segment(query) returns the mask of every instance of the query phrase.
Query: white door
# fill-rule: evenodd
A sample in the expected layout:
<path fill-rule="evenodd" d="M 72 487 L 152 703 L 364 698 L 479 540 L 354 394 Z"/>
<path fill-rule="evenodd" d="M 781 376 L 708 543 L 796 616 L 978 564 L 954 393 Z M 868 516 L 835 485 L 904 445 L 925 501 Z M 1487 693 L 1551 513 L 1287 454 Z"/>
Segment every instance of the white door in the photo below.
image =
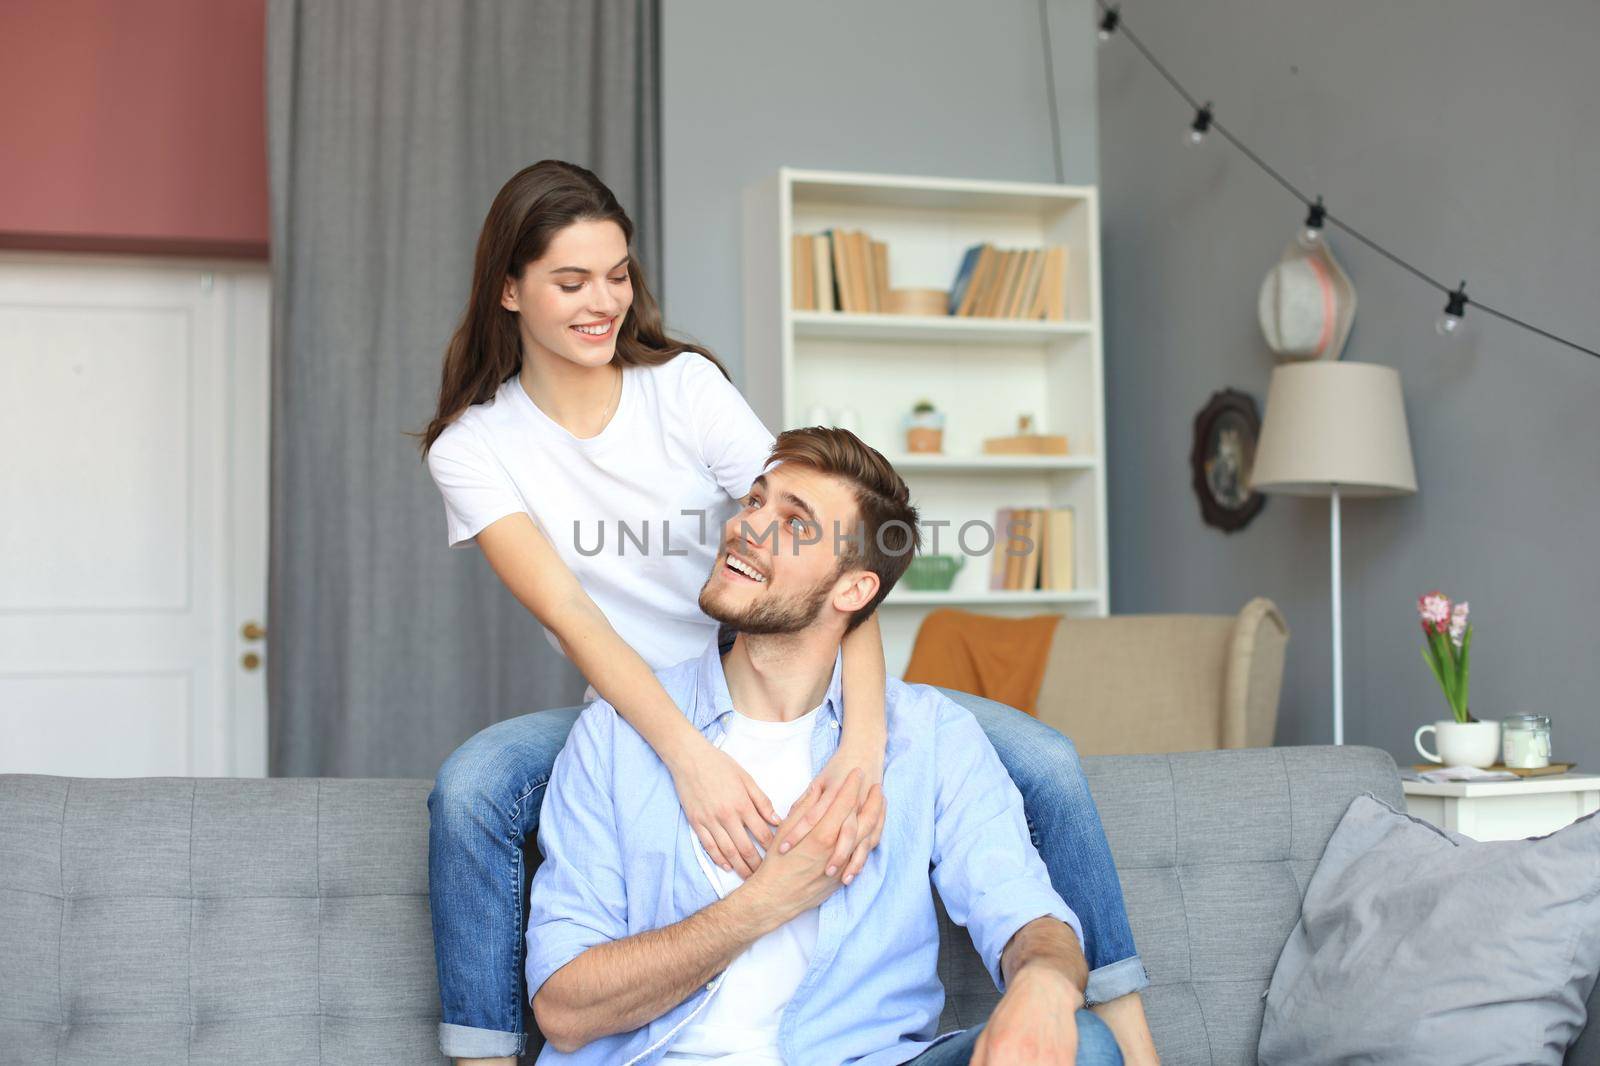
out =
<path fill-rule="evenodd" d="M 98 776 L 263 775 L 266 763 L 264 649 L 267 539 L 269 288 L 265 265 L 0 253 L 0 771 Z"/>

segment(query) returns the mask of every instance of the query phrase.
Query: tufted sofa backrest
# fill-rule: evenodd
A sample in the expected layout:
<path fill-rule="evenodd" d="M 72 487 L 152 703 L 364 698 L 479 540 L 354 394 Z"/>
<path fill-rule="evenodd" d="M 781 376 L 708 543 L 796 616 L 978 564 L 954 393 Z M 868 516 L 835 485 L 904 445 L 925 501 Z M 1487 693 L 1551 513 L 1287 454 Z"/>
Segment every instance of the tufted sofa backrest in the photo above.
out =
<path fill-rule="evenodd" d="M 437 1034 L 439 1012 L 427 891 L 427 781 L 162 779 L 92 780 L 37 776 L 0 776 L 0 1064 L 163 1066 L 174 1064 L 441 1063 Z"/>
<path fill-rule="evenodd" d="M 150 779 L 100 780 L 0 775 L 0 1066 L 107 1064 L 439 1064 L 437 992 L 427 894 L 427 781 Z M 1084 767 L 1117 861 L 1135 937 L 1152 982 L 1144 1001 L 1164 1064 L 1253 1064 L 1267 984 L 1321 850 L 1352 797 L 1368 790 L 1396 806 L 1402 800 L 1393 762 L 1384 752 L 1347 746 L 1084 758 Z M 939 971 L 948 993 L 941 1030 L 972 1025 L 986 1018 L 997 996 L 964 931 L 942 923 Z M 1592 1026 L 1568 1054 L 1568 1064 L 1600 1062 L 1600 1026 Z M 1589 1010 L 1600 1010 L 1599 984 Z"/>

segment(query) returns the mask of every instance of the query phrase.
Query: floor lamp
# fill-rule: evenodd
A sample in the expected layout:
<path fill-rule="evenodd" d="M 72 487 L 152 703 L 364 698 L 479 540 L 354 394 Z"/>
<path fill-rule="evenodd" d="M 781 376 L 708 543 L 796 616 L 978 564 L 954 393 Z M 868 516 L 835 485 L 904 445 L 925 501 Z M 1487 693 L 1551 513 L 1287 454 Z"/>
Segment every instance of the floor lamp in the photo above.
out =
<path fill-rule="evenodd" d="M 1342 659 L 1341 565 L 1341 498 L 1413 494 L 1417 488 L 1398 372 L 1392 368 L 1362 363 L 1331 361 L 1280 365 L 1272 372 L 1265 413 L 1250 480 L 1251 488 L 1262 493 L 1330 497 L 1333 718 L 1334 744 L 1344 743 Z"/>

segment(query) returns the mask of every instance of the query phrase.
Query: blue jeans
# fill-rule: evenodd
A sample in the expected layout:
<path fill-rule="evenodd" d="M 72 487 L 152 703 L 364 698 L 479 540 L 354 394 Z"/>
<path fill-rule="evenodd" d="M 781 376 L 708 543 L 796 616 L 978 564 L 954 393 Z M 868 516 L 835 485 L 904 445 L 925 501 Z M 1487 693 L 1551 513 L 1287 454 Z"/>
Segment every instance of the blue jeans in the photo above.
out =
<path fill-rule="evenodd" d="M 1078 1034 L 1078 1048 L 1075 1060 L 1076 1066 L 1121 1066 L 1123 1059 L 1113 1033 L 1103 1021 L 1087 1009 L 1079 1009 L 1076 1014 Z M 905 1066 L 967 1066 L 984 1025 L 980 1024 L 936 1044 L 908 1062 Z"/>
<path fill-rule="evenodd" d="M 524 850 L 535 840 L 544 786 L 580 708 L 540 711 L 495 724 L 472 737 L 445 761 L 428 801 L 431 819 L 429 861 L 431 910 L 442 1010 L 439 1045 L 447 1057 L 488 1057 L 521 1054 L 526 1042 L 525 923 L 528 888 L 538 849 L 525 858 Z M 1056 730 L 1006 705 L 964 693 L 945 690 L 974 713 L 1022 795 L 1032 837 L 1058 891 L 1083 923 L 1090 976 L 1085 1000 L 1092 1005 L 1135 991 L 1149 983 L 1132 941 L 1119 878 L 1073 744 Z"/>

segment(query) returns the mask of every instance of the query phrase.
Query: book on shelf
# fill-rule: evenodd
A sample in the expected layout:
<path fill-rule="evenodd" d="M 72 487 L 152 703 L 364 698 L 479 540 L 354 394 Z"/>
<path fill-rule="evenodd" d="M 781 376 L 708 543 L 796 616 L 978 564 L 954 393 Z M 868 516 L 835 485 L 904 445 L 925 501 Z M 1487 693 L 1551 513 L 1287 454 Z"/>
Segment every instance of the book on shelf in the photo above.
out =
<path fill-rule="evenodd" d="M 853 269 L 858 282 L 857 302 L 856 311 L 873 314 L 878 311 L 876 273 L 868 236 L 860 231 L 852 231 L 850 235 Z"/>
<path fill-rule="evenodd" d="M 1033 321 L 1049 317 L 1051 295 L 1055 288 L 1060 288 L 1064 283 L 1064 278 L 1057 273 L 1057 262 L 1064 249 L 1054 248 L 1045 250 L 1040 260 L 1037 285 L 1031 294 L 1023 317 Z"/>
<path fill-rule="evenodd" d="M 997 258 L 996 251 L 991 245 L 985 244 L 980 247 L 970 280 L 955 314 L 965 317 L 974 315 L 978 299 L 995 267 Z"/>
<path fill-rule="evenodd" d="M 1004 252 L 1006 259 L 1006 268 L 1001 277 L 1001 282 L 993 296 L 989 312 L 989 317 L 1009 317 L 1009 305 L 1018 285 L 1019 278 L 1023 270 L 1027 252 L 1022 250 Z"/>
<path fill-rule="evenodd" d="M 1016 263 L 1016 280 L 1011 287 L 1010 295 L 1006 296 L 1005 313 L 1006 319 L 1021 319 L 1024 308 L 1022 301 L 1027 298 L 1027 283 L 1034 278 L 1034 265 L 1044 254 L 1037 248 L 1028 248 L 1019 254 Z"/>
<path fill-rule="evenodd" d="M 1012 251 L 1001 251 L 997 270 L 993 276 L 979 308 L 976 314 L 983 317 L 999 317 L 1002 302 L 1015 277 L 1017 261 L 1019 253 Z"/>
<path fill-rule="evenodd" d="M 1035 509 L 1021 508 L 1002 508 L 997 512 L 995 544 L 990 586 L 995 591 L 1013 591 L 1023 589 L 1030 555 L 1037 559 L 1033 529 L 1036 515 Z"/>
<path fill-rule="evenodd" d="M 966 249 L 951 291 L 951 314 L 960 317 L 985 317 L 1063 321 L 1066 317 L 1066 294 L 1069 277 L 1069 250 L 1063 246 L 1005 250 L 986 244 Z"/>
<path fill-rule="evenodd" d="M 816 300 L 812 309 L 822 311 L 836 311 L 839 306 L 836 292 L 831 241 L 827 233 L 810 236 L 812 269 L 815 285 Z"/>
<path fill-rule="evenodd" d="M 1039 587 L 1040 562 L 1044 546 L 1044 533 L 1045 511 L 1034 508 L 1026 511 L 1024 533 L 1027 543 L 1027 550 L 1020 558 L 1018 583 L 1015 587 L 1021 590 L 1032 590 Z"/>
<path fill-rule="evenodd" d="M 1021 588 L 1024 555 L 1032 547 L 1026 537 L 1029 516 L 1027 509 L 1013 509 L 1010 516 L 1004 583 L 1003 588 L 1007 590 L 1016 590 Z"/>
<path fill-rule="evenodd" d="M 952 316 L 1061 321 L 1066 320 L 1069 250 L 1062 246 L 1003 250 L 988 243 L 967 248 L 949 296 L 949 312 Z M 795 310 L 861 313 L 887 313 L 890 305 L 889 246 L 858 230 L 831 229 L 814 235 L 793 234 L 791 246 L 791 304 Z"/>
<path fill-rule="evenodd" d="M 880 312 L 887 303 L 887 243 L 872 241 L 860 231 L 831 230 L 815 235 L 794 235 L 792 243 L 792 302 L 795 310 L 843 311 L 865 313 Z"/>
<path fill-rule="evenodd" d="M 814 310 L 816 305 L 814 287 L 815 283 L 810 245 L 811 237 L 796 233 L 792 236 L 791 267 L 791 305 L 794 310 Z"/>
<path fill-rule="evenodd" d="M 855 301 L 852 272 L 846 241 L 843 231 L 829 229 L 824 234 L 831 248 L 832 266 L 838 300 L 837 310 L 847 312 L 855 310 Z"/>
<path fill-rule="evenodd" d="M 1046 291 L 1044 287 L 1044 274 L 1050 255 L 1049 250 L 1035 250 L 1030 273 L 1018 311 L 1018 318 L 1035 319 L 1043 316 L 1036 312 L 1039 305 L 1039 296 Z"/>
<path fill-rule="evenodd" d="M 1075 561 L 1075 510 L 1069 506 L 1050 509 L 1046 521 L 1040 588 L 1054 591 L 1068 591 L 1076 588 Z"/>
<path fill-rule="evenodd" d="M 874 267 L 874 276 L 877 283 L 876 295 L 877 311 L 887 313 L 890 309 L 890 293 L 888 251 L 887 242 L 870 241 Z"/>
<path fill-rule="evenodd" d="M 1014 318 L 1023 317 L 1029 303 L 1033 291 L 1037 289 L 1039 280 L 1039 273 L 1044 257 L 1044 252 L 1040 249 L 1028 249 L 1021 254 L 1018 271 L 1017 283 L 1013 286 L 1006 308 L 1005 317 Z"/>
<path fill-rule="evenodd" d="M 954 283 L 950 291 L 948 310 L 950 315 L 957 315 L 972 281 L 979 257 L 985 247 L 984 245 L 975 245 L 969 247 L 964 254 Z"/>
<path fill-rule="evenodd" d="M 853 250 L 853 244 L 847 230 L 830 231 L 834 246 L 834 264 L 839 294 L 839 310 L 845 312 L 855 312 L 859 310 L 856 275 L 857 271 Z"/>
<path fill-rule="evenodd" d="M 1009 254 L 997 248 L 991 248 L 989 267 L 977 287 L 977 292 L 968 313 L 974 317 L 986 317 L 991 316 L 995 295 L 1001 284 L 1009 263 Z"/>
<path fill-rule="evenodd" d="M 996 512 L 996 536 L 989 586 L 992 591 L 1070 591 L 1076 587 L 1074 565 L 1075 513 L 1072 507 L 1050 508 L 1003 508 Z"/>
<path fill-rule="evenodd" d="M 994 530 L 994 539 L 991 551 L 989 588 L 995 592 L 1006 589 L 1006 569 L 1008 557 L 1007 549 L 1010 537 L 1009 526 L 1012 513 L 1011 508 L 1001 508 L 996 511 Z"/>
<path fill-rule="evenodd" d="M 834 310 L 837 306 L 832 265 L 832 241 L 829 233 L 811 235 L 793 234 L 791 246 L 792 308 L 798 311 Z"/>
<path fill-rule="evenodd" d="M 1046 298 L 1041 311 L 1042 317 L 1054 321 L 1066 320 L 1066 282 L 1068 274 L 1068 249 L 1059 246 L 1050 249 L 1050 262 L 1051 268 L 1050 279 L 1046 288 Z"/>

